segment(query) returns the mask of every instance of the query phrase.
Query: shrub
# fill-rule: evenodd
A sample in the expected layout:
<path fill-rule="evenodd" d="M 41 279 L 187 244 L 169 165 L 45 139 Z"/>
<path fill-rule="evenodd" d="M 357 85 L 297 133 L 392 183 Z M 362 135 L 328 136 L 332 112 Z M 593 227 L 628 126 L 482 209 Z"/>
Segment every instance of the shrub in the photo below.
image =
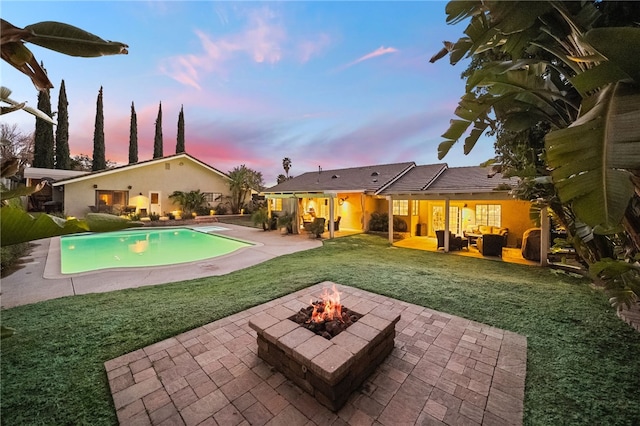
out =
<path fill-rule="evenodd" d="M 387 213 L 382 213 L 374 212 L 371 214 L 371 218 L 369 222 L 369 231 L 380 232 L 388 232 L 388 224 L 389 218 Z M 393 230 L 396 232 L 406 232 L 408 228 L 407 224 L 404 219 L 397 217 L 393 217 Z"/>
<path fill-rule="evenodd" d="M 160 215 L 156 213 L 150 213 L 149 216 L 150 220 L 153 221 L 158 221 L 160 217 Z"/>
<path fill-rule="evenodd" d="M 369 224 L 369 230 L 371 231 L 384 232 L 388 231 L 388 214 L 384 213 L 373 212 L 370 219 Z"/>
<path fill-rule="evenodd" d="M 224 215 L 228 214 L 228 207 L 224 204 L 220 203 L 215 209 L 217 215 Z"/>
<path fill-rule="evenodd" d="M 19 243 L 0 248 L 0 264 L 1 270 L 3 275 L 9 270 L 13 268 L 18 262 L 21 257 L 26 255 L 29 252 L 31 245 L 30 243 Z"/>

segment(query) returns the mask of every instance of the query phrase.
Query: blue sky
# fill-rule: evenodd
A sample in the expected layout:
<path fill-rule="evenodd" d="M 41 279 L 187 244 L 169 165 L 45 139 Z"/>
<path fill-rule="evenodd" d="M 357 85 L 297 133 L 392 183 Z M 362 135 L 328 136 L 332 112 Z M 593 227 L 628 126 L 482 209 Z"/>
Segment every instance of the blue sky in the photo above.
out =
<path fill-rule="evenodd" d="M 129 44 L 129 54 L 97 58 L 73 58 L 32 45 L 27 45 L 44 65 L 55 87 L 51 90 L 52 106 L 56 110 L 60 83 L 64 78 L 69 105 L 71 155 L 92 153 L 97 93 L 103 86 L 106 158 L 125 165 L 128 160 L 130 106 L 133 101 L 137 112 L 139 160 L 152 159 L 157 108 L 162 101 L 164 155 L 175 153 L 178 112 L 184 106 L 187 152 L 225 172 L 243 164 L 262 173 L 269 186 L 282 171 L 282 158 L 292 159 L 292 176 L 308 171 L 408 161 L 424 164 L 437 163 L 437 147 L 465 87 L 459 76 L 467 62 L 452 66 L 444 59 L 432 65 L 427 60 L 442 47 L 442 40 L 458 40 L 466 25 L 447 26 L 444 1 L 385 2 L 317 2 L 109 1 L 37 1 L 2 1 L 1 17 L 19 27 L 46 20 L 69 23 L 107 39 Z M 1 83 L 12 90 L 12 99 L 37 106 L 37 93 L 28 78 L 1 61 Z M 492 140 L 483 138 L 469 156 L 463 155 L 461 142 L 442 160 L 452 166 L 477 165 L 493 156 Z M 3 116 L 1 122 L 16 123 L 25 134 L 33 131 L 35 118 L 21 111 Z"/>

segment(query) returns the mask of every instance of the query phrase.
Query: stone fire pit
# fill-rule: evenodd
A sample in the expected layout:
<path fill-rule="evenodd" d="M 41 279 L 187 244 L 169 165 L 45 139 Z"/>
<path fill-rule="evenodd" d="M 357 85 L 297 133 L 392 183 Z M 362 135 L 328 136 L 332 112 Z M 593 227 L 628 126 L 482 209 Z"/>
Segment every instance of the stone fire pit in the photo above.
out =
<path fill-rule="evenodd" d="M 256 316 L 249 321 L 249 326 L 257 332 L 258 356 L 314 397 L 322 404 L 333 411 L 339 410 L 347 400 L 351 393 L 361 385 L 394 348 L 395 326 L 401 316 L 386 311 L 366 313 L 356 322 L 329 340 L 303 327 L 290 319 L 278 319 L 266 313 Z"/>

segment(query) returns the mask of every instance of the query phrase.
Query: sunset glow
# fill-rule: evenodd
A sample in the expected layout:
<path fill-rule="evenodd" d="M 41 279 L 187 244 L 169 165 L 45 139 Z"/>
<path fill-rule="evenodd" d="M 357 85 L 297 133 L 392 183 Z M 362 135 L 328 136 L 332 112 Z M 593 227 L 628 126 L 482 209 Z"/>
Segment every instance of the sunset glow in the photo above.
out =
<path fill-rule="evenodd" d="M 97 91 L 103 86 L 106 158 L 124 165 L 128 159 L 130 104 L 135 103 L 138 126 L 138 149 L 140 161 L 152 158 L 155 121 L 160 101 L 163 113 L 164 154 L 175 153 L 178 113 L 184 106 L 187 152 L 224 172 L 242 164 L 262 172 L 267 185 L 275 184 L 284 157 L 292 158 L 291 176 L 313 170 L 410 161 L 420 164 L 437 163 L 437 147 L 464 90 L 464 81 L 459 77 L 466 67 L 466 61 L 453 68 L 445 59 L 431 65 L 427 60 L 441 48 L 443 40 L 457 41 L 464 27 L 446 26 L 445 2 L 241 2 L 183 1 L 42 2 L 3 0 L 3 18 L 20 28 L 41 21 L 59 21 L 80 27 L 103 38 L 129 44 L 129 54 L 86 59 L 67 56 L 28 44 L 38 61 L 42 61 L 55 88 L 50 91 L 52 108 L 56 110 L 60 84 L 64 78 L 69 104 L 69 144 L 72 155 L 92 153 Z M 12 89 L 12 99 L 37 107 L 37 92 L 27 77 L 1 62 L 2 85 Z M 482 138 L 470 156 L 463 156 L 461 143 L 444 160 L 452 166 L 478 165 L 492 156 L 492 141 Z M 32 133 L 36 119 L 22 111 L 0 117 L 0 123 L 17 124 L 24 133 Z"/>

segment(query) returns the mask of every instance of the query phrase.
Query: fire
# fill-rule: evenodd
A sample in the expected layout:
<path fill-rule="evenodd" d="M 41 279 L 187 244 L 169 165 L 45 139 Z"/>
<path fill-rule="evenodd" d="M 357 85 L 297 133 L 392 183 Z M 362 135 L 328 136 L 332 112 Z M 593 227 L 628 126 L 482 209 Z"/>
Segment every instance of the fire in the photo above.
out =
<path fill-rule="evenodd" d="M 326 287 L 324 290 L 320 301 L 312 302 L 313 310 L 310 322 L 320 323 L 335 320 L 344 321 L 342 317 L 342 306 L 340 302 L 340 294 L 335 287 L 334 284 L 332 288 L 333 293 L 331 295 Z"/>

